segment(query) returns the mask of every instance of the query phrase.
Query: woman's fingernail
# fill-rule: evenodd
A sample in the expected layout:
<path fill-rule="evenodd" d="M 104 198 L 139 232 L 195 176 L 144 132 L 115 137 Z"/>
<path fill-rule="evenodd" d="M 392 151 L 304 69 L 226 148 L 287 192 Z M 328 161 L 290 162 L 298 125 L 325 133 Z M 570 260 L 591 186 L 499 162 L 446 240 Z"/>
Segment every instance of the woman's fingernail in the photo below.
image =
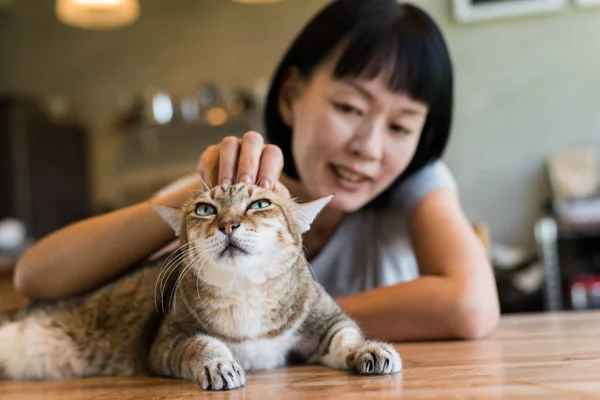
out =
<path fill-rule="evenodd" d="M 232 182 L 231 179 L 224 179 L 221 181 L 221 185 L 231 185 Z"/>
<path fill-rule="evenodd" d="M 271 188 L 272 190 L 272 184 L 270 180 L 268 179 L 262 179 L 260 185 L 265 188 L 270 190 Z"/>
<path fill-rule="evenodd" d="M 239 182 L 247 184 L 251 184 L 252 182 L 252 177 L 249 175 L 245 174 L 240 177 Z"/>

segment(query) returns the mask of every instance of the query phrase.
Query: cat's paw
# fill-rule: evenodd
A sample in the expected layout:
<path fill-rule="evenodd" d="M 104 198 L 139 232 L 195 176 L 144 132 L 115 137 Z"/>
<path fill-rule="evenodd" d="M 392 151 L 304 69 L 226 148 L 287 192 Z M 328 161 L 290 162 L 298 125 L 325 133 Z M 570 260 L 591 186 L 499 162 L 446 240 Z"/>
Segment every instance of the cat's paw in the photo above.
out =
<path fill-rule="evenodd" d="M 202 388 L 206 390 L 229 390 L 238 388 L 245 385 L 245 372 L 235 360 L 227 359 L 217 359 L 204 364 L 199 372 L 199 382 Z"/>
<path fill-rule="evenodd" d="M 392 346 L 386 343 L 371 341 L 367 341 L 354 348 L 346 358 L 346 363 L 352 370 L 361 375 L 379 375 L 395 373 L 399 372 L 402 367 L 402 362 L 399 354 Z"/>

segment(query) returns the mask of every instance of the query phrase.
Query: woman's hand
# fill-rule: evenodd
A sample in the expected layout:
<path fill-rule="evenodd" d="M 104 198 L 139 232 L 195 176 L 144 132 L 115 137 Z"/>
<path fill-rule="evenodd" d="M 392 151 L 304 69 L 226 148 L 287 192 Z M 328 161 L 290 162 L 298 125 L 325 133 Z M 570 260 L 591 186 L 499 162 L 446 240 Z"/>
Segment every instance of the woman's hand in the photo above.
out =
<path fill-rule="evenodd" d="M 199 160 L 198 171 L 205 184 L 209 187 L 217 185 L 241 183 L 255 183 L 267 189 L 278 190 L 284 186 L 278 182 L 283 166 L 283 154 L 279 147 L 271 144 L 265 145 L 263 137 L 257 132 L 250 131 L 245 133 L 242 139 L 232 136 L 226 137 L 218 144 L 210 146 L 204 151 Z"/>

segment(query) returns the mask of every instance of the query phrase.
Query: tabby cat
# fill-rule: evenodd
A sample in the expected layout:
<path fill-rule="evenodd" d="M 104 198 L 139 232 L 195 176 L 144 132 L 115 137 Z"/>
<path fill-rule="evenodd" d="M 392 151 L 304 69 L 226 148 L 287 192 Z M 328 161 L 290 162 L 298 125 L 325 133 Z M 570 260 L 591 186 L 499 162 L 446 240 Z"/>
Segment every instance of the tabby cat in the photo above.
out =
<path fill-rule="evenodd" d="M 310 268 L 302 253 L 302 235 L 332 196 L 304 204 L 298 204 L 289 196 L 253 185 L 238 184 L 219 186 L 198 195 L 180 209 L 153 206 L 180 238 L 180 248 L 169 256 L 150 263 L 89 294 L 54 302 L 34 304 L 27 308 L 0 314 L 0 378 L 17 380 L 54 379 L 115 375 L 127 376 L 153 374 L 190 380 L 209 390 L 228 390 L 246 385 L 245 371 L 278 368 L 290 362 L 320 363 L 334 369 L 350 369 L 358 374 L 373 375 L 396 373 L 401 369 L 401 358 L 390 344 L 365 340 L 359 328 L 337 305 L 319 284 L 312 279 Z"/>

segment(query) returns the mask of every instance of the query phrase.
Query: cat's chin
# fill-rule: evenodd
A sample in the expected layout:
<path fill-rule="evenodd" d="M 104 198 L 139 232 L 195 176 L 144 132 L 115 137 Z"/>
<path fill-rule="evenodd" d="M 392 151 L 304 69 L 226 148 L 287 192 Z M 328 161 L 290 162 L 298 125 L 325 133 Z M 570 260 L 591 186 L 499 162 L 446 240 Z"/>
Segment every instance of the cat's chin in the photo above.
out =
<path fill-rule="evenodd" d="M 206 283 L 223 289 L 232 290 L 244 290 L 263 283 L 268 280 L 268 276 L 264 272 L 257 268 L 253 268 L 248 261 L 253 257 L 249 255 L 243 256 L 228 257 L 226 256 L 214 260 L 210 266 L 206 266 L 196 274 L 197 278 Z"/>
<path fill-rule="evenodd" d="M 243 253 L 235 251 L 233 257 L 226 254 L 221 256 L 217 253 L 204 262 L 195 274 L 198 279 L 210 285 L 228 289 L 241 290 L 262 284 L 267 281 L 278 277 L 284 274 L 290 270 L 291 266 L 285 263 L 278 262 L 283 256 L 272 251 L 270 252 Z"/>

